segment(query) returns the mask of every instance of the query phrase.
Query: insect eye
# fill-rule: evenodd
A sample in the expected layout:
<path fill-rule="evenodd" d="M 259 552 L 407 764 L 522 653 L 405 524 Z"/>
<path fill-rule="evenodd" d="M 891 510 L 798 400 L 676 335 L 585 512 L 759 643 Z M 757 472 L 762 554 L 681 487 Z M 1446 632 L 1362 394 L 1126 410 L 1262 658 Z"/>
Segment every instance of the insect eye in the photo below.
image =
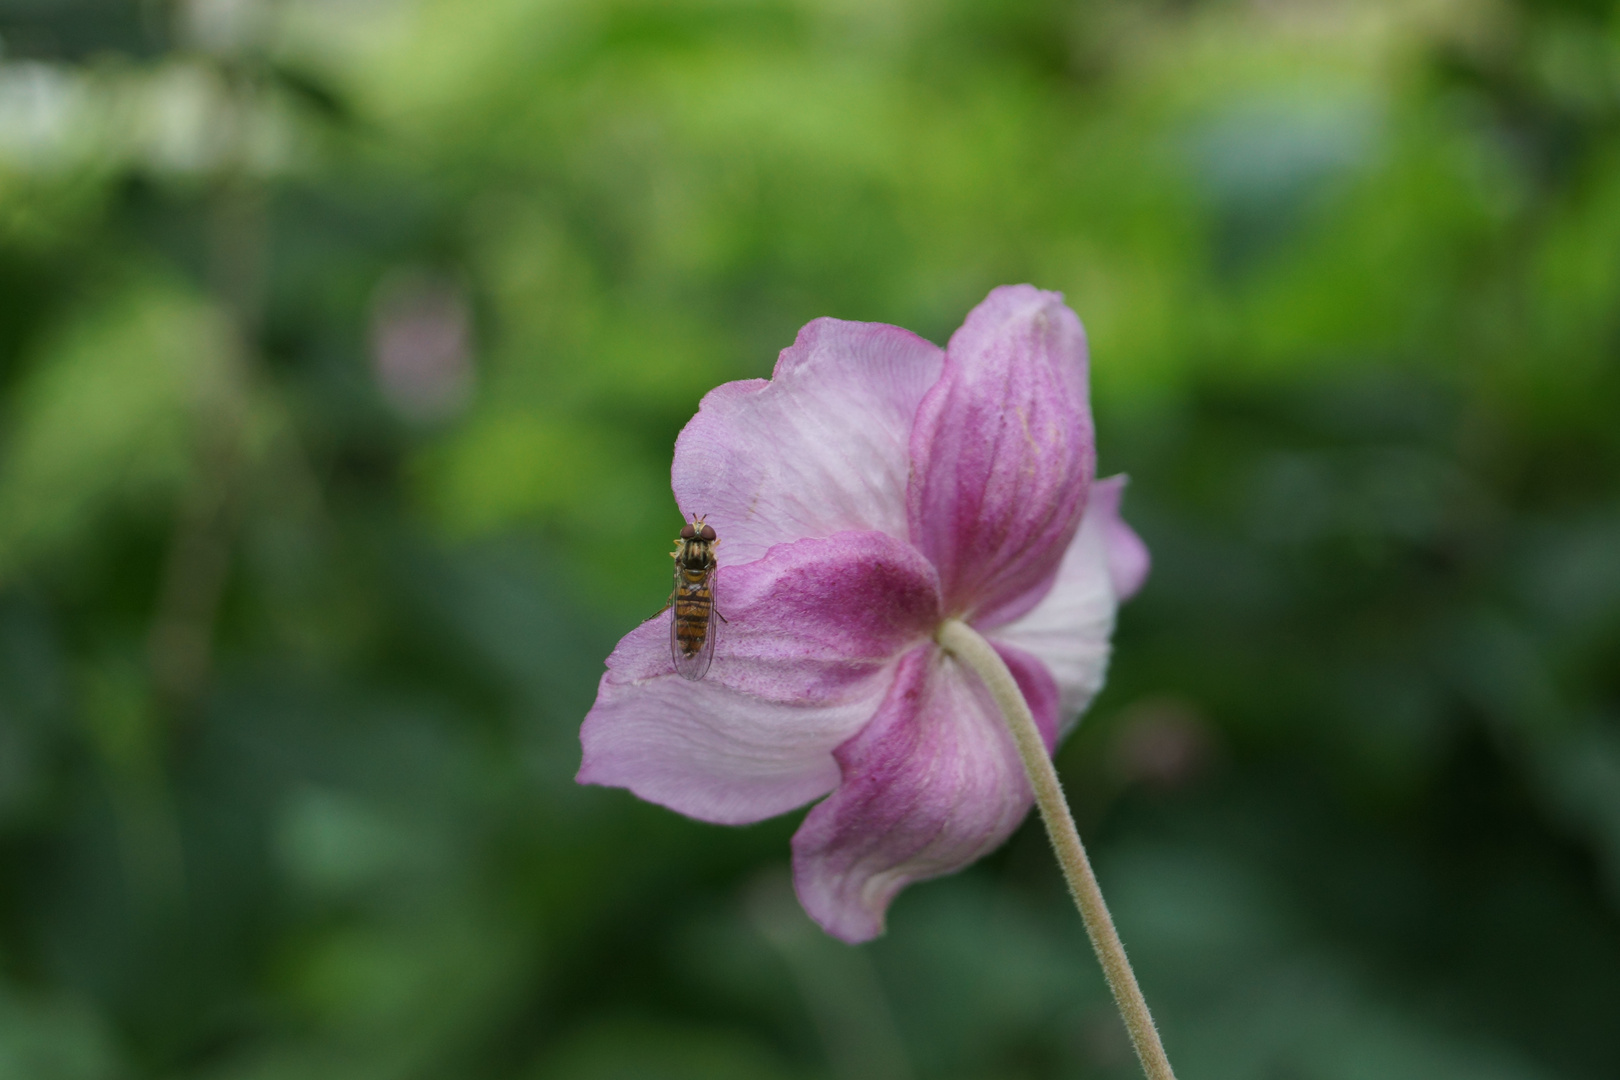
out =
<path fill-rule="evenodd" d="M 699 535 L 703 541 L 714 541 L 717 535 L 714 529 L 710 526 L 704 524 Z"/>
<path fill-rule="evenodd" d="M 680 532 L 680 537 L 684 540 L 690 540 L 694 538 L 696 534 L 694 527 L 690 524 L 683 526 Z"/>

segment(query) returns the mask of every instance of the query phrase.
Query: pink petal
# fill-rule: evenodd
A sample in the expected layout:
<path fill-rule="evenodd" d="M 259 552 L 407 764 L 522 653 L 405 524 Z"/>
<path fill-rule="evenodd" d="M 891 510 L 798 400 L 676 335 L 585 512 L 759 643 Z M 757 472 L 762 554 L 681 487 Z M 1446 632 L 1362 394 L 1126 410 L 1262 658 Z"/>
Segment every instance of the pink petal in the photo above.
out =
<path fill-rule="evenodd" d="M 831 934 L 854 944 L 881 934 L 889 901 L 909 882 L 957 871 L 1001 844 L 1026 815 L 1033 798 L 1009 733 L 982 683 L 931 644 L 916 647 L 902 658 L 886 698 L 869 724 L 834 753 L 843 775 L 838 789 L 808 814 L 793 840 L 796 889 L 807 912 Z M 1025 690 L 1045 712 L 1042 728 L 1055 729 L 1056 688 L 1033 686 Z M 1019 660 L 1025 677 L 1038 673 Z"/>
<path fill-rule="evenodd" d="M 938 568 L 949 613 L 964 613 L 981 628 L 1008 621 L 1035 605 L 1048 586 L 1079 523 L 1094 465 L 1094 438 L 1088 400 L 1086 342 L 1080 322 L 1057 294 L 1022 285 L 997 288 L 970 315 L 948 344 L 942 376 L 922 401 L 910 440 L 914 474 L 907 494 L 911 540 Z"/>
<path fill-rule="evenodd" d="M 585 752 L 579 782 L 627 787 L 641 797 L 699 819 L 728 823 L 755 821 L 787 811 L 832 789 L 840 776 L 832 751 L 871 717 L 891 679 L 894 658 L 930 633 L 938 618 L 938 594 L 932 567 L 910 546 L 881 533 L 849 533 L 774 547 L 762 560 L 716 571 L 715 607 L 729 622 L 716 621 L 715 659 L 706 677 L 696 683 L 675 676 L 669 654 L 668 615 L 650 620 L 626 636 L 615 650 L 580 735 Z"/>
<path fill-rule="evenodd" d="M 616 684 L 611 670 L 602 680 L 598 697 L 581 730 L 584 758 L 576 779 L 581 783 L 627 788 L 639 797 L 697 819 L 720 824 L 747 824 L 784 813 L 833 790 L 841 776 L 831 751 L 869 720 L 888 682 L 880 675 L 861 693 L 829 705 L 794 705 L 753 698 L 709 678 L 693 682 L 671 674 L 639 684 Z M 648 639 L 668 657 L 667 631 L 661 626 Z"/>
<path fill-rule="evenodd" d="M 722 566 L 751 562 L 777 543 L 853 530 L 877 530 L 902 540 L 908 538 L 905 501 L 912 423 L 920 401 L 939 376 L 944 351 L 909 332 L 889 325 L 822 318 L 805 325 L 793 346 L 782 351 L 772 379 L 727 383 L 710 392 L 677 440 L 672 483 L 682 513 L 706 515 L 722 540 L 716 554 Z"/>
<path fill-rule="evenodd" d="M 991 636 L 998 646 L 1014 645 L 1039 661 L 1055 678 L 1060 695 L 1061 732 L 1066 733 L 1103 685 L 1110 653 L 1110 640 L 1118 604 L 1136 591 L 1147 574 L 1149 557 L 1144 544 L 1118 514 L 1126 478 L 1118 476 L 1094 482 L 1080 528 L 1066 553 L 1053 586 L 1037 606 L 1016 621 L 996 629 Z"/>

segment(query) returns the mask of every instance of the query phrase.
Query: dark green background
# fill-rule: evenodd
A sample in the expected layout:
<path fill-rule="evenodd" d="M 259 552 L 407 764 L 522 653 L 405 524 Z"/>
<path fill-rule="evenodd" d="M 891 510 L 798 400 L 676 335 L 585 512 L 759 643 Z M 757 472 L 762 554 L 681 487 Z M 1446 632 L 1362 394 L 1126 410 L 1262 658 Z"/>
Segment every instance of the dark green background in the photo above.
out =
<path fill-rule="evenodd" d="M 1090 329 L 1101 468 L 1133 475 L 1125 509 L 1156 557 L 1149 585 L 1122 613 L 1111 683 L 1058 761 L 1128 946 L 1183 1080 L 1601 1080 L 1620 1071 L 1620 16 L 1603 0 L 984 3 L 967 0 L 291 0 L 0 1 L 0 1080 L 392 1078 L 1097 1078 L 1133 1076 L 1122 1033 L 1036 826 L 966 873 L 904 893 L 882 941 L 853 951 L 811 930 L 783 890 L 793 817 L 741 830 L 695 824 L 611 790 L 576 788 L 577 730 L 612 642 L 663 602 L 676 515 L 666 484 L 672 439 L 711 385 L 765 373 L 804 322 L 822 315 L 897 323 L 941 342 L 992 285 L 1024 281 L 1063 291 Z M 472 394 L 416 413 L 390 405 L 372 366 L 373 326 L 412 313 L 449 326 L 470 325 Z"/>

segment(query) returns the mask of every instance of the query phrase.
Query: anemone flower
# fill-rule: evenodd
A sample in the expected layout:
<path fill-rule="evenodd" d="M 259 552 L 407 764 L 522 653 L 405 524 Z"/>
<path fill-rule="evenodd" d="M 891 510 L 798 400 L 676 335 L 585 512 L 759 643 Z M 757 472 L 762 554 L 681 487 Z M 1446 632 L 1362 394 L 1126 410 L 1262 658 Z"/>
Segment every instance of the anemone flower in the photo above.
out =
<path fill-rule="evenodd" d="M 818 318 L 781 354 L 771 379 L 727 383 L 710 392 L 676 442 L 672 485 L 682 514 L 702 517 L 715 534 L 713 662 L 701 680 L 681 678 L 672 664 L 669 617 L 655 618 L 627 634 L 615 649 L 582 730 L 581 783 L 617 786 L 696 819 L 729 825 L 760 821 L 817 800 L 792 839 L 795 887 L 805 910 L 828 932 L 850 943 L 880 935 L 889 903 L 907 883 L 957 871 L 1000 845 L 1025 817 L 1046 775 L 1052 792 L 1042 813 L 1067 815 L 1048 756 L 1102 684 L 1117 604 L 1140 587 L 1150 564 L 1145 546 L 1119 516 L 1123 478 L 1097 481 L 1084 331 L 1060 295 L 1023 285 L 998 288 L 971 312 L 944 349 L 896 326 Z M 1034 721 L 1020 737 L 1011 711 Z"/>

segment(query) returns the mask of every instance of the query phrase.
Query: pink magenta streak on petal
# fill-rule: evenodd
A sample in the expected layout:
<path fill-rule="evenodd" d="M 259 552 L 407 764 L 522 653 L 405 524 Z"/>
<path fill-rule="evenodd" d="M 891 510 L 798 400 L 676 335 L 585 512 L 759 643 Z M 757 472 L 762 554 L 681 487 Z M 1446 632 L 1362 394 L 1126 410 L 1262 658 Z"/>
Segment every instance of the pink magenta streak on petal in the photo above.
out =
<path fill-rule="evenodd" d="M 1010 620 L 1034 606 L 1047 589 L 1078 526 L 1094 467 L 1094 439 L 1088 399 L 1086 342 L 1080 322 L 1058 295 L 1025 285 L 997 288 L 973 311 L 948 344 L 942 376 L 922 401 L 910 439 L 913 473 L 907 496 L 911 540 L 938 567 L 948 612 L 966 612 L 981 630 Z"/>
<path fill-rule="evenodd" d="M 940 617 L 939 588 L 933 567 L 912 546 L 880 532 L 851 532 L 772 547 L 762 560 L 717 571 L 716 605 L 730 621 L 722 626 L 715 668 L 721 680 L 757 694 L 795 700 L 824 700 L 835 696 L 931 634 Z"/>
<path fill-rule="evenodd" d="M 982 684 L 930 643 L 911 650 L 900 661 L 888 693 L 869 724 L 835 752 L 843 780 L 831 796 L 811 810 L 793 839 L 796 890 L 807 912 L 831 934 L 854 944 L 881 934 L 887 905 L 905 884 L 959 870 L 1002 843 L 1026 814 L 1033 800 L 1010 735 Z"/>
<path fill-rule="evenodd" d="M 904 541 L 907 537 L 905 501 L 912 424 L 919 402 L 938 378 L 944 354 L 939 347 L 896 326 L 821 318 L 804 326 L 794 345 L 781 353 L 772 379 L 729 383 L 710 392 L 677 441 L 671 480 L 682 514 L 704 514 L 722 539 L 716 554 L 722 567 L 750 562 L 778 543 L 848 531 L 877 530 Z"/>

